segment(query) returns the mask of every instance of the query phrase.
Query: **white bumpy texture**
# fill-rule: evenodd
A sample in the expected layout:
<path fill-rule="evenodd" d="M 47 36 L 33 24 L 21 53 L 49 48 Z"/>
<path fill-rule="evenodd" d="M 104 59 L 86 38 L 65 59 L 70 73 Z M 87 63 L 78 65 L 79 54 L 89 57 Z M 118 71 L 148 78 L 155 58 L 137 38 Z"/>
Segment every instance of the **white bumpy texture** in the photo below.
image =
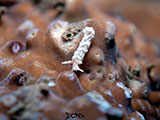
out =
<path fill-rule="evenodd" d="M 62 62 L 62 64 L 72 64 L 72 71 L 79 71 L 83 72 L 83 70 L 79 68 L 78 64 L 79 65 L 83 63 L 84 62 L 82 62 L 86 53 L 87 53 L 92 42 L 93 41 L 91 41 L 94 36 L 95 36 L 95 32 L 93 28 L 94 27 L 85 27 L 83 30 L 84 36 L 79 44 L 79 45 L 76 51 L 75 50 L 73 57 L 72 55 L 72 60 Z"/>

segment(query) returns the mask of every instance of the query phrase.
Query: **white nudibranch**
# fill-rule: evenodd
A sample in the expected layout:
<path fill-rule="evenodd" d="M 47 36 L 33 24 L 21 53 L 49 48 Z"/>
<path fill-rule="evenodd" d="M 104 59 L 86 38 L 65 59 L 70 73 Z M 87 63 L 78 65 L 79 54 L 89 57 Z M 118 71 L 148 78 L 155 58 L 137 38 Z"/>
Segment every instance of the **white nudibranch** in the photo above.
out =
<path fill-rule="evenodd" d="M 83 70 L 79 68 L 78 64 L 79 65 L 83 63 L 84 62 L 82 62 L 86 53 L 87 53 L 92 42 L 93 41 L 91 41 L 94 36 L 95 36 L 95 32 L 93 28 L 94 27 L 85 27 L 83 30 L 84 36 L 79 44 L 79 45 L 76 51 L 75 50 L 73 57 L 72 55 L 72 60 L 62 62 L 62 64 L 72 64 L 72 71 L 79 71 L 83 72 Z"/>

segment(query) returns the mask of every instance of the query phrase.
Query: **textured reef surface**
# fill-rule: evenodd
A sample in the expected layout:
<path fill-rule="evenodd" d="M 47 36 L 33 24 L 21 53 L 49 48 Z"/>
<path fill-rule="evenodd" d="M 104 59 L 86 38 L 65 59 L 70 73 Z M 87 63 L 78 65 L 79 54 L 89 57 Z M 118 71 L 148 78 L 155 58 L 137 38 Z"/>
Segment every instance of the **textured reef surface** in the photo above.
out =
<path fill-rule="evenodd" d="M 18 2 L 21 0 L 2 0 L 0 10 L 0 120 L 82 120 L 156 120 L 160 119 L 160 41 L 149 39 L 139 31 L 133 23 L 132 23 L 101 11 L 107 10 L 102 6 L 100 10 L 95 0 L 69 0 L 41 1 L 35 0 L 34 3 L 28 2 Z M 98 4 L 106 2 L 103 0 Z M 115 2 L 113 4 L 119 4 Z"/>

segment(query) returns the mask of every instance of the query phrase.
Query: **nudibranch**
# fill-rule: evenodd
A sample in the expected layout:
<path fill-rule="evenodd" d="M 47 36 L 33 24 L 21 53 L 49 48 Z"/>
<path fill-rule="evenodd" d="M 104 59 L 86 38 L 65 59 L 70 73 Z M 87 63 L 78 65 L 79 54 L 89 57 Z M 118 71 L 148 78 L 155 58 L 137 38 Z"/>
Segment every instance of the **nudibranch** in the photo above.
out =
<path fill-rule="evenodd" d="M 78 71 L 85 72 L 81 69 L 80 69 L 78 65 L 81 64 L 82 64 L 83 59 L 86 53 L 87 53 L 90 46 L 92 42 L 93 41 L 91 41 L 95 34 L 95 32 L 93 28 L 91 27 L 87 27 L 83 30 L 84 36 L 79 44 L 79 45 L 76 51 L 75 50 L 73 57 L 72 55 L 72 60 L 62 62 L 62 64 L 73 64 L 72 69 L 72 71 Z"/>

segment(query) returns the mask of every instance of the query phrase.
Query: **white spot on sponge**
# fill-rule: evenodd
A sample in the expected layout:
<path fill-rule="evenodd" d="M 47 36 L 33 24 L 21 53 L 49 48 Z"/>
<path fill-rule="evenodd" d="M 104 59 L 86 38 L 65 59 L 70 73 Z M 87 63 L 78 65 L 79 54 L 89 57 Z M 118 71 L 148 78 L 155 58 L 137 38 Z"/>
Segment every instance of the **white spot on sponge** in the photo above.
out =
<path fill-rule="evenodd" d="M 113 37 L 114 38 L 116 30 L 116 26 L 110 21 L 107 21 L 107 27 L 105 35 L 105 38 L 108 38 L 110 41 Z"/>
<path fill-rule="evenodd" d="M 132 91 L 123 84 L 124 83 L 118 82 L 116 85 L 120 88 L 122 88 L 123 89 L 126 96 L 126 98 L 132 98 Z"/>
<path fill-rule="evenodd" d="M 29 30 L 34 28 L 35 27 L 34 23 L 30 20 L 27 20 L 23 22 L 18 28 L 19 31 Z"/>

